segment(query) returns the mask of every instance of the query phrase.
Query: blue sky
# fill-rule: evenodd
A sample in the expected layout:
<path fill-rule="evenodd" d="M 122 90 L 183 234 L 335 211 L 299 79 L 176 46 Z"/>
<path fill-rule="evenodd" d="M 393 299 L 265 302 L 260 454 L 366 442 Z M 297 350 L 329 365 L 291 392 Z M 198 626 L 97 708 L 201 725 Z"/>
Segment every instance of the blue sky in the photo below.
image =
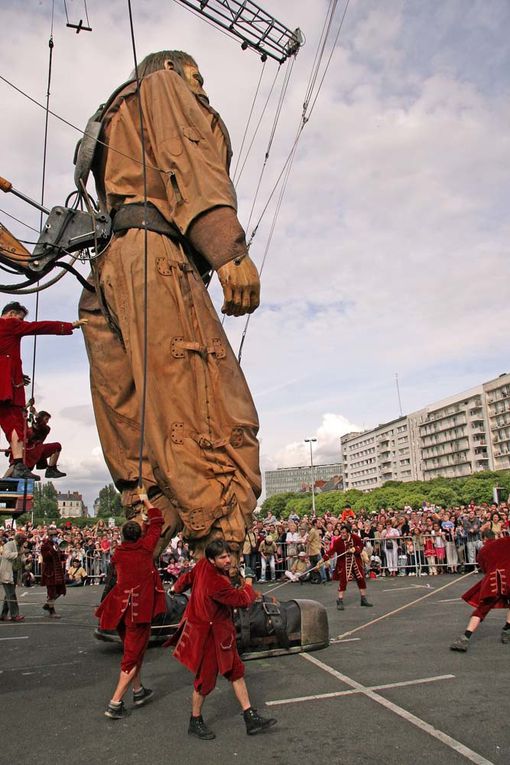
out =
<path fill-rule="evenodd" d="M 317 436 L 316 462 L 337 459 L 340 437 L 347 430 L 375 425 L 399 415 L 394 376 L 398 371 L 403 409 L 408 412 L 508 371 L 509 273 L 509 46 L 510 7 L 505 0 L 351 1 L 340 39 L 312 116 L 303 133 L 262 277 L 262 304 L 250 322 L 242 363 L 260 413 L 263 468 L 308 463 L 304 437 Z M 212 104 L 221 112 L 231 132 L 236 159 L 260 70 L 259 60 L 172 1 L 147 0 L 134 4 L 138 54 L 169 47 L 188 50 L 198 59 Z M 65 28 L 62 3 L 55 3 L 52 109 L 79 126 L 129 73 L 133 64 L 125 2 L 87 0 L 93 32 L 77 34 Z M 53 433 L 65 448 L 62 463 L 69 475 L 60 488 L 83 490 L 89 503 L 108 479 L 95 430 L 89 397 L 87 360 L 80 337 L 41 340 L 38 350 L 37 404 L 53 412 Z M 256 220 L 293 142 L 327 3 L 322 0 L 265 0 L 260 4 L 291 28 L 302 27 L 307 43 L 298 55 L 255 213 Z M 0 73 L 41 101 L 45 98 L 51 2 L 2 3 L 1 26 L 11 30 L 0 51 Z M 44 113 L 0 82 L 3 113 L 0 135 L 3 152 L 0 173 L 32 197 L 40 196 Z M 72 186 L 72 154 L 78 133 L 50 118 L 46 201 L 60 205 Z M 247 223 L 275 106 L 274 100 L 238 188 L 241 222 Z M 75 318 L 79 286 L 70 278 L 41 296 L 41 318 Z M 11 197 L 1 196 L 0 207 L 36 226 L 38 215 Z M 272 216 L 271 207 L 254 241 L 251 254 L 257 264 L 262 260 Z M 245 321 L 228 319 L 225 326 L 235 350 Z M 266 97 L 277 66 L 267 62 L 260 97 Z M 0 220 L 24 239 L 31 235 L 0 213 Z M 71 17 L 80 17 L 84 5 L 77 0 L 67 0 Z M 24 341 L 25 367 L 32 366 L 30 341 Z M 213 283 L 211 293 L 219 306 L 220 290 Z"/>

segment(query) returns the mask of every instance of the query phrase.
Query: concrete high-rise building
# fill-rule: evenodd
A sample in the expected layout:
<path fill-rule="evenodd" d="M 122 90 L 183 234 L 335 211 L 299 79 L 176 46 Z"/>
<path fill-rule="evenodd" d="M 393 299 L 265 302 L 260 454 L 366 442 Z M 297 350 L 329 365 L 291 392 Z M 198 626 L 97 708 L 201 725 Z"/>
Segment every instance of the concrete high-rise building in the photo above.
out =
<path fill-rule="evenodd" d="M 317 482 L 326 482 L 335 477 L 342 478 L 342 463 L 333 463 L 335 464 L 318 465 L 314 465 L 313 470 L 313 479 L 312 474 L 311 466 L 307 466 L 282 468 L 265 472 L 266 497 L 281 493 L 289 492 L 310 491 L 313 480 L 316 486 L 317 492 Z"/>
<path fill-rule="evenodd" d="M 459 393 L 410 414 L 362 433 L 347 434 L 341 438 L 344 469 L 344 487 L 366 491 L 381 486 L 388 480 L 427 480 L 437 477 L 462 477 L 479 471 L 510 468 L 510 374 L 505 374 L 465 392 Z"/>
<path fill-rule="evenodd" d="M 411 457 L 411 450 L 408 417 L 402 417 L 390 422 L 379 425 L 375 429 L 361 433 L 350 433 L 341 438 L 344 469 L 344 487 L 368 491 L 381 485 L 385 482 L 391 480 L 405 481 L 414 479 Z"/>

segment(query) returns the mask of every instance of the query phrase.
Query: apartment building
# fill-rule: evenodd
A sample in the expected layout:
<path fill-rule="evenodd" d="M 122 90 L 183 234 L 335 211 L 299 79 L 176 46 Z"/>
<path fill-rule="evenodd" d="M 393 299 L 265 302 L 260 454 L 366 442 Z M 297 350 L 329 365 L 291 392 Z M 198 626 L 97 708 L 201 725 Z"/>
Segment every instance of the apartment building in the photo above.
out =
<path fill-rule="evenodd" d="M 510 469 L 510 374 L 505 374 L 496 379 L 485 384 L 484 391 L 486 397 L 488 428 L 490 435 L 488 446 L 492 457 L 493 469 Z"/>
<path fill-rule="evenodd" d="M 344 469 L 344 488 L 356 488 L 366 492 L 390 480 L 410 481 L 416 477 L 413 472 L 408 417 L 402 417 L 393 421 L 379 425 L 375 429 L 361 433 L 350 433 L 341 438 Z"/>
<path fill-rule="evenodd" d="M 381 486 L 388 480 L 429 480 L 435 477 L 463 477 L 479 471 L 510 468 L 510 374 L 505 374 L 468 391 L 449 397 L 410 414 L 362 433 L 347 434 L 341 438 L 344 467 L 344 487 L 366 491 Z"/>

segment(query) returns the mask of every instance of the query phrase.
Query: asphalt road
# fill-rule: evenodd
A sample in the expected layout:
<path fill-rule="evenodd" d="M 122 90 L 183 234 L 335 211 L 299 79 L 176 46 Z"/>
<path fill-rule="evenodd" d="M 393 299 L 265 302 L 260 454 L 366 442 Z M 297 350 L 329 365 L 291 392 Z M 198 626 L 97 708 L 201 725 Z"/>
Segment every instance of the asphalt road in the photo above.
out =
<path fill-rule="evenodd" d="M 300 597 L 317 599 L 327 605 L 331 637 L 337 640 L 326 649 L 313 653 L 247 662 L 247 680 L 253 703 L 261 713 L 277 717 L 278 725 L 266 734 L 248 738 L 229 684 L 222 678 L 204 706 L 204 718 L 217 735 L 215 741 L 200 741 L 187 735 L 192 677 L 164 648 L 149 648 L 144 665 L 144 683 L 156 691 L 155 699 L 144 708 L 134 709 L 126 720 L 110 721 L 103 714 L 118 674 L 120 647 L 95 640 L 93 608 L 100 598 L 99 586 L 71 590 L 57 605 L 64 618 L 54 622 L 43 616 L 44 591 L 38 587 L 20 591 L 20 604 L 27 621 L 18 624 L 0 623 L 0 671 L 2 739 L 0 761 L 14 765 L 49 765 L 62 760 L 74 765 L 161 763 L 202 764 L 205 760 L 248 765 L 293 765 L 323 762 L 346 765 L 460 765 L 464 762 L 510 764 L 510 729 L 508 725 L 508 669 L 510 662 L 510 646 L 499 642 L 505 611 L 493 611 L 472 639 L 468 654 L 452 653 L 448 644 L 464 630 L 471 609 L 458 598 L 475 580 L 442 576 L 419 580 L 406 577 L 369 582 L 369 596 L 374 608 L 360 608 L 357 587 L 350 583 L 344 612 L 336 612 L 334 585 L 289 585 L 277 591 L 281 600 Z M 375 620 L 425 596 L 431 596 L 380 620 Z"/>

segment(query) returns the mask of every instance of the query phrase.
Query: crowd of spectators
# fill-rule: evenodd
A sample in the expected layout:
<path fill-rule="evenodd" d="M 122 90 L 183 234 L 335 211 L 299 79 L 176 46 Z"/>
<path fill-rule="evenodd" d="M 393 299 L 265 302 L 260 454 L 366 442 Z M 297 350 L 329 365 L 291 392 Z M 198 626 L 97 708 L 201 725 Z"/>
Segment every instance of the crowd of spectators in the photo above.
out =
<path fill-rule="evenodd" d="M 476 567 L 476 553 L 482 545 L 484 531 L 491 530 L 496 538 L 510 534 L 510 511 L 507 503 L 471 505 L 447 508 L 426 504 L 419 511 L 408 507 L 403 510 L 383 509 L 377 513 L 355 512 L 347 506 L 336 515 L 328 513 L 320 517 L 290 515 L 288 519 L 278 519 L 270 514 L 260 515 L 247 532 L 242 551 L 242 564 L 259 582 L 274 581 L 285 576 L 299 582 L 330 548 L 345 524 L 364 541 L 363 558 L 368 576 L 416 576 L 462 573 Z M 31 523 L 17 529 L 0 529 L 0 545 L 14 537 L 16 530 L 26 537 L 23 548 L 23 565 L 19 568 L 18 583 L 27 586 L 37 583 L 40 575 L 41 559 L 40 550 L 43 539 L 50 534 L 58 538 L 57 543 L 65 556 L 66 582 L 71 586 L 100 584 L 104 581 L 113 550 L 120 542 L 120 529 L 100 519 L 89 527 L 79 528 L 69 524 L 60 529 L 52 525 L 32 527 Z M 192 554 L 179 533 L 161 555 L 159 565 L 164 580 L 173 581 L 193 563 Z M 323 582 L 331 578 L 336 562 L 333 556 L 317 574 L 312 573 L 312 581 Z"/>
<path fill-rule="evenodd" d="M 388 507 L 373 515 L 363 511 L 356 513 L 348 506 L 337 515 L 327 513 L 321 517 L 291 515 L 285 520 L 277 519 L 269 513 L 256 521 L 246 535 L 243 550 L 244 561 L 260 582 L 282 578 L 288 572 L 296 574 L 295 581 L 302 581 L 302 575 L 313 567 L 324 552 L 328 552 L 338 536 L 342 525 L 346 525 L 364 541 L 363 559 L 367 575 L 373 578 L 384 576 L 417 576 L 464 573 L 476 567 L 476 555 L 483 543 L 484 532 L 491 531 L 496 538 L 510 534 L 510 511 L 507 503 L 470 505 L 448 508 L 425 504 L 419 511 L 407 506 L 402 512 Z M 331 578 L 336 562 L 334 557 L 327 562 L 320 576 L 312 576 L 317 583 Z"/>

